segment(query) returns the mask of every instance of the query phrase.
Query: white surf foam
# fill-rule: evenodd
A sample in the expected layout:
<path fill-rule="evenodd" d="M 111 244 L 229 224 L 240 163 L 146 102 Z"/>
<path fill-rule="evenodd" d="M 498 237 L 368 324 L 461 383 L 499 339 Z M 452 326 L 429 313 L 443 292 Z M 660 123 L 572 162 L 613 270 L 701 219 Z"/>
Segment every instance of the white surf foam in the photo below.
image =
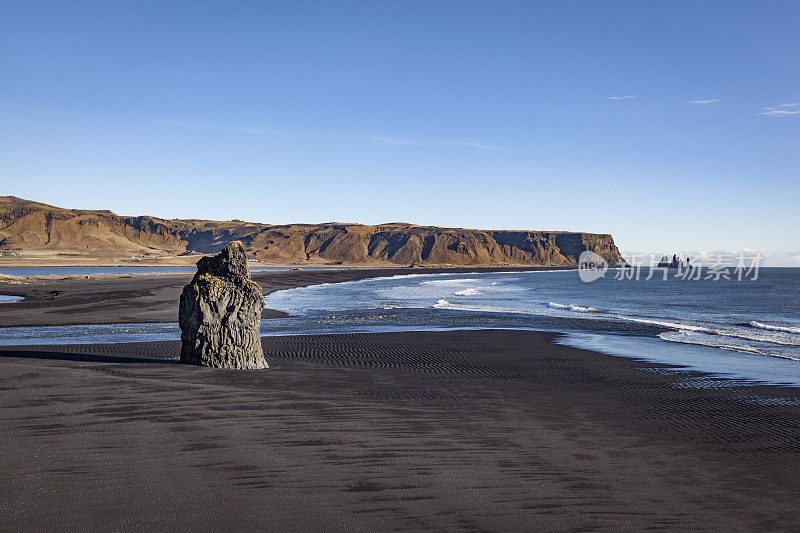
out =
<path fill-rule="evenodd" d="M 587 313 L 594 313 L 601 312 L 597 309 L 592 307 L 587 307 L 575 305 L 569 305 L 561 304 L 553 302 L 549 302 L 548 306 L 555 308 L 568 310 L 576 312 Z"/>
<path fill-rule="evenodd" d="M 661 333 L 658 337 L 666 341 L 705 346 L 758 355 L 783 358 L 798 361 L 800 361 L 800 357 L 790 355 L 753 346 L 742 342 L 727 340 L 723 340 L 720 335 L 712 335 L 700 332 L 683 330 L 685 331 L 673 331 Z"/>
<path fill-rule="evenodd" d="M 433 280 L 421 281 L 418 285 L 445 285 L 453 284 L 472 283 L 481 281 L 475 278 L 462 278 L 460 279 L 455 279 Z"/>
<path fill-rule="evenodd" d="M 754 328 L 775 331 L 786 332 L 784 333 L 800 334 L 800 327 L 796 327 L 780 326 L 763 323 L 755 321 L 750 321 L 749 326 Z"/>
<path fill-rule="evenodd" d="M 800 335 L 786 333 L 780 330 L 766 330 L 762 331 L 756 330 L 747 330 L 744 328 L 721 328 L 715 332 L 720 335 L 748 340 L 752 341 L 763 342 L 788 346 L 800 346 Z"/>
<path fill-rule="evenodd" d="M 469 288 L 454 292 L 454 295 L 467 296 L 473 296 L 482 294 L 482 292 L 475 288 Z"/>
<path fill-rule="evenodd" d="M 616 318 L 626 321 L 665 327 L 673 329 L 688 331 L 712 333 L 710 334 L 716 333 L 716 331 L 710 328 L 702 326 L 693 325 L 665 320 L 646 318 L 638 318 L 626 316 L 617 316 Z"/>
<path fill-rule="evenodd" d="M 495 306 L 481 305 L 456 304 L 444 299 L 440 299 L 432 307 L 436 309 L 444 309 L 458 311 L 464 311 L 486 313 L 520 314 L 527 314 L 526 312 L 511 308 L 506 308 Z"/>
<path fill-rule="evenodd" d="M 439 299 L 436 304 L 435 303 L 433 307 L 439 309 L 444 309 L 449 308 L 453 305 L 450 302 L 445 299 Z"/>

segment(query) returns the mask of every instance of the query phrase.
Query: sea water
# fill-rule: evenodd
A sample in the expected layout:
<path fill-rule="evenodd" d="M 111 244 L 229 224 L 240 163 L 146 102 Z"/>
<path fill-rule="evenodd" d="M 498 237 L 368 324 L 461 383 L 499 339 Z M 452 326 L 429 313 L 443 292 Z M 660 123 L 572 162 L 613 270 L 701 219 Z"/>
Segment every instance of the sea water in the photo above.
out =
<path fill-rule="evenodd" d="M 468 274 L 407 275 L 278 291 L 266 297 L 268 307 L 296 315 L 293 320 L 275 324 L 272 329 L 280 333 L 326 333 L 352 331 L 382 331 L 501 328 L 554 331 L 564 333 L 557 342 L 615 355 L 678 365 L 684 368 L 722 374 L 735 378 L 800 385 L 800 268 L 762 268 L 755 279 L 685 279 L 644 272 L 639 280 L 613 274 L 590 283 L 582 282 L 576 271 L 544 271 Z"/>
<path fill-rule="evenodd" d="M 280 291 L 266 297 L 267 307 L 312 319 L 323 317 L 334 320 L 343 313 L 355 312 L 380 321 L 393 314 L 404 315 L 400 310 L 414 310 L 423 324 L 438 318 L 442 324 L 468 319 L 472 322 L 493 321 L 502 316 L 511 325 L 527 322 L 534 326 L 546 323 L 553 325 L 574 323 L 575 319 L 598 323 L 591 326 L 613 332 L 657 332 L 658 338 L 670 342 L 710 346 L 732 351 L 800 360 L 800 269 L 763 268 L 755 280 L 686 280 L 674 278 L 620 279 L 610 276 L 585 284 L 574 271 L 541 271 L 504 273 L 411 275 L 314 286 Z M 448 313 L 422 313 L 434 310 Z"/>

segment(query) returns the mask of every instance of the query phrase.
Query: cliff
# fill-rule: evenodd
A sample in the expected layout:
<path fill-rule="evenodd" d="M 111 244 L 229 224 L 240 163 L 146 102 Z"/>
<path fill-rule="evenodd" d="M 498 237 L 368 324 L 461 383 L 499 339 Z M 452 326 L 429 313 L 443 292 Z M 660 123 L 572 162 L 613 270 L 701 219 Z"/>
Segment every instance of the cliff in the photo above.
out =
<path fill-rule="evenodd" d="M 30 252 L 47 251 L 105 257 L 140 255 L 214 254 L 233 241 L 242 241 L 249 256 L 270 264 L 299 265 L 343 264 L 348 265 L 448 265 L 471 266 L 514 265 L 543 265 L 564 266 L 575 265 L 580 252 L 588 249 L 615 263 L 621 257 L 611 235 L 572 232 L 483 230 L 442 228 L 396 223 L 373 226 L 341 223 L 272 225 L 236 221 L 168 220 L 145 216 L 121 217 L 109 211 L 65 209 L 8 196 L 0 198 L 0 252 Z"/>

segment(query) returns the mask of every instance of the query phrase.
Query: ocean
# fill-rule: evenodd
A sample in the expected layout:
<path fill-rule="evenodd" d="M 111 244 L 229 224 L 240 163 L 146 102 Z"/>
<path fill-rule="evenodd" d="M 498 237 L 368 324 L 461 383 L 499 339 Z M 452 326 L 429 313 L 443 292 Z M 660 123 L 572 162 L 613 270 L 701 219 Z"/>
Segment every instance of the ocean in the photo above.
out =
<path fill-rule="evenodd" d="M 266 297 L 267 307 L 282 310 L 312 320 L 352 320 L 351 315 L 342 313 L 357 312 L 377 322 L 391 322 L 392 311 L 406 319 L 410 309 L 420 316 L 420 324 L 429 325 L 431 318 L 441 326 L 485 319 L 508 318 L 510 326 L 529 319 L 531 325 L 568 323 L 576 318 L 602 323 L 594 326 L 612 332 L 629 332 L 640 326 L 662 330 L 657 336 L 664 341 L 708 346 L 766 356 L 800 359 L 800 269 L 763 268 L 757 280 L 689 280 L 655 277 L 651 279 L 615 279 L 612 275 L 590 283 L 582 283 L 575 271 L 555 271 L 471 274 L 442 274 L 399 276 L 278 291 Z M 425 313 L 421 311 L 449 311 L 445 313 Z"/>
<path fill-rule="evenodd" d="M 315 334 L 427 330 L 503 328 L 541 330 L 566 333 L 558 342 L 612 354 L 680 365 L 686 368 L 724 374 L 733 378 L 800 385 L 800 268 L 761 268 L 756 279 L 681 279 L 670 275 L 664 280 L 660 272 L 650 279 L 625 279 L 612 269 L 602 278 L 590 283 L 582 282 L 576 270 L 462 274 L 412 274 L 276 291 L 265 298 L 267 307 L 288 312 L 292 318 L 262 320 L 262 335 Z M 108 326 L 73 326 L 42 328 L 0 328 L 0 344 L 38 344 L 82 342 L 121 342 L 180 338 L 176 324 L 137 324 Z"/>
<path fill-rule="evenodd" d="M 800 268 L 761 268 L 757 277 L 706 279 L 683 279 L 668 271 L 665 279 L 662 270 L 641 272 L 641 279 L 628 279 L 618 271 L 590 283 L 582 282 L 577 271 L 545 271 L 500 273 L 407 275 L 278 291 L 266 297 L 268 307 L 295 315 L 293 319 L 270 323 L 271 334 L 330 333 L 360 331 L 396 331 L 413 329 L 498 328 L 542 330 L 566 333 L 559 342 L 606 353 L 683 366 L 688 369 L 723 374 L 733 378 L 800 385 Z"/>

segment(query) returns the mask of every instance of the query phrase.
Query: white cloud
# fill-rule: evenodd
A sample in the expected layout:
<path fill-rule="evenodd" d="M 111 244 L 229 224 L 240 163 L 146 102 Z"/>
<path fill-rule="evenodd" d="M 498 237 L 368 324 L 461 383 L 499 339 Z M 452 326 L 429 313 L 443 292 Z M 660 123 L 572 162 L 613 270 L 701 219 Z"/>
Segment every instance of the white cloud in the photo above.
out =
<path fill-rule="evenodd" d="M 716 103 L 720 101 L 720 99 L 707 99 L 703 100 L 695 100 L 689 102 L 692 104 L 709 104 Z"/>
<path fill-rule="evenodd" d="M 453 140 L 425 140 L 402 138 L 379 136 L 374 136 L 370 139 L 376 143 L 391 146 L 412 146 L 429 147 L 442 146 L 462 148 L 468 148 L 486 151 L 513 151 L 507 147 L 476 142 Z"/>
<path fill-rule="evenodd" d="M 628 100 L 635 99 L 638 97 L 631 95 L 626 95 L 624 96 L 613 96 L 607 97 L 607 99 L 612 100 Z"/>
<path fill-rule="evenodd" d="M 764 110 L 759 114 L 767 116 L 783 116 L 800 114 L 800 110 L 791 110 L 775 108 L 764 108 Z"/>
<path fill-rule="evenodd" d="M 800 267 L 800 250 L 793 251 L 770 251 L 763 254 L 762 266 Z"/>
<path fill-rule="evenodd" d="M 767 116 L 784 116 L 800 114 L 800 109 L 794 109 L 800 107 L 800 103 L 788 103 L 786 104 L 781 104 L 776 106 L 768 107 L 763 108 L 763 111 L 759 114 Z"/>

